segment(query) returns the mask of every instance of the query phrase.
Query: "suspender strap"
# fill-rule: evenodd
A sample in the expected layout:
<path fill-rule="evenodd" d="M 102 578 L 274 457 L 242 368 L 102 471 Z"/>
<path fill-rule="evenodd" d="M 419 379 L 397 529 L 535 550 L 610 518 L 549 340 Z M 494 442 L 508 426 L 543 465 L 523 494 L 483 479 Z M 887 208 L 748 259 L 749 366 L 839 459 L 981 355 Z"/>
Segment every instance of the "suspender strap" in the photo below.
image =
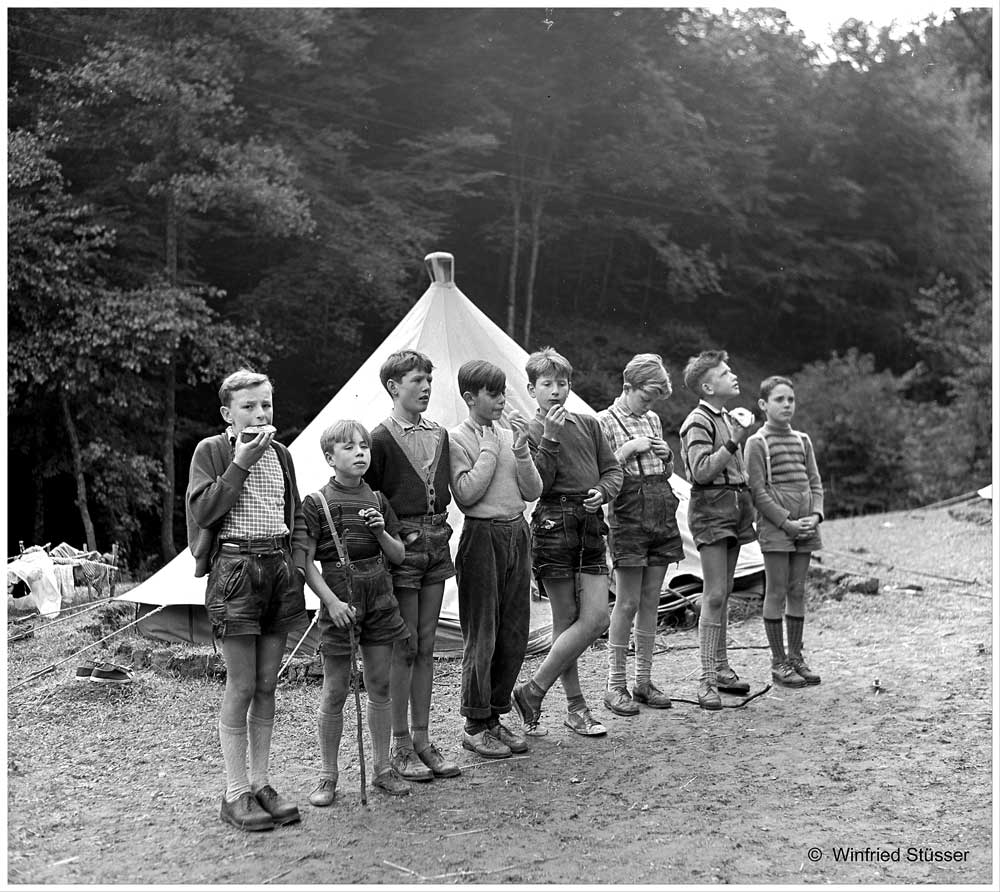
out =
<path fill-rule="evenodd" d="M 609 413 L 626 435 L 626 442 L 634 437 L 633 436 L 616 413 L 614 407 L 609 407 Z M 639 456 L 635 456 L 640 478 L 644 478 L 645 476 L 642 467 L 642 463 Z"/>
<path fill-rule="evenodd" d="M 308 496 L 313 499 L 322 510 L 326 518 L 335 545 L 341 562 L 345 568 L 349 565 L 349 557 L 345 546 L 338 534 L 326 499 L 320 490 Z"/>

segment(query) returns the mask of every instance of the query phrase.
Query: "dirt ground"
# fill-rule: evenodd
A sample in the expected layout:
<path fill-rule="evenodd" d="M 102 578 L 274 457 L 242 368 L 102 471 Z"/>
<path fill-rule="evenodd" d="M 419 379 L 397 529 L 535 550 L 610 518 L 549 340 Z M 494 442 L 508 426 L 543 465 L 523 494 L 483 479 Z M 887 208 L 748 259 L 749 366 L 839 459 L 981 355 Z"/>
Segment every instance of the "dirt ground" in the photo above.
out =
<path fill-rule="evenodd" d="M 10 885 L 66 884 L 321 885 L 692 884 L 957 884 L 992 884 L 993 620 L 993 532 L 987 503 L 976 505 L 827 522 L 822 563 L 830 576 L 847 570 L 879 578 L 878 594 L 842 593 L 816 575 L 808 603 L 805 652 L 824 683 L 804 690 L 773 689 L 744 707 L 711 713 L 678 701 L 670 711 L 643 710 L 636 718 L 618 718 L 599 705 L 606 673 L 603 640 L 580 658 L 585 694 L 609 732 L 603 739 L 583 739 L 562 726 L 563 694 L 557 684 L 544 704 L 549 736 L 533 740 L 530 754 L 501 761 L 485 761 L 459 746 L 459 661 L 438 660 L 431 732 L 441 748 L 463 766 L 462 777 L 419 785 L 402 801 L 369 793 L 367 807 L 360 802 L 353 702 L 347 704 L 338 801 L 327 810 L 306 803 L 319 763 L 315 739 L 316 684 L 281 684 L 271 778 L 278 790 L 299 799 L 303 821 L 270 833 L 242 834 L 217 818 L 224 773 L 215 729 L 222 685 L 216 680 L 173 679 L 144 669 L 132 685 L 117 687 L 75 683 L 71 663 L 8 694 L 8 881 Z M 653 677 L 676 698 L 696 696 L 697 636 L 691 629 L 660 634 Z M 732 663 L 757 691 L 769 680 L 769 660 L 758 610 L 731 624 Z M 7 646 L 9 685 L 53 659 L 39 635 Z M 65 622 L 57 659 L 85 640 Z"/>

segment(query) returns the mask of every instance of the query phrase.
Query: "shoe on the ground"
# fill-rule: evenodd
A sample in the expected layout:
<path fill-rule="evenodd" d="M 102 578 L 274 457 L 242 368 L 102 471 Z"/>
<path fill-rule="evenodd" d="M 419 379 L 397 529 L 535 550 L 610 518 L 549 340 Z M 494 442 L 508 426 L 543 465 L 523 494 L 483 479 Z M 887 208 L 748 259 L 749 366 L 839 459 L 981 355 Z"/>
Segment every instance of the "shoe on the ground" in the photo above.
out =
<path fill-rule="evenodd" d="M 508 747 L 512 753 L 523 753 L 527 752 L 529 748 L 525 735 L 509 728 L 500 721 L 495 724 L 490 726 L 488 730 L 493 737 Z"/>
<path fill-rule="evenodd" d="M 418 758 L 430 769 L 435 777 L 445 778 L 458 776 L 462 773 L 460 767 L 454 762 L 447 760 L 432 742 L 425 749 L 417 753 Z"/>
<path fill-rule="evenodd" d="M 251 832 L 273 830 L 275 825 L 271 815 L 263 809 L 255 797 L 250 791 L 242 794 L 233 802 L 228 802 L 223 794 L 220 810 L 220 819 L 240 829 Z"/>
<path fill-rule="evenodd" d="M 432 780 L 434 776 L 433 770 L 421 761 L 417 756 L 412 747 L 399 747 L 390 755 L 390 765 L 405 781 L 424 782 Z"/>
<path fill-rule="evenodd" d="M 491 730 L 487 729 L 474 734 L 463 731 L 462 738 L 462 746 L 466 749 L 470 750 L 485 758 L 498 759 L 510 757 L 512 753 L 511 748 L 492 735 Z"/>
<path fill-rule="evenodd" d="M 411 791 L 410 784 L 400 776 L 394 768 L 390 767 L 385 769 L 374 778 L 371 785 L 373 789 L 377 789 L 389 795 L 396 796 L 404 796 L 409 795 Z"/>
<path fill-rule="evenodd" d="M 76 667 L 74 677 L 74 681 L 81 682 L 85 682 L 90 680 L 93 671 L 98 665 L 92 661 L 88 661 Z"/>
<path fill-rule="evenodd" d="M 718 710 L 722 708 L 722 702 L 716 687 L 709 682 L 703 681 L 699 684 L 698 697 L 698 703 L 701 708 L 707 710 Z"/>
<path fill-rule="evenodd" d="M 617 715 L 622 716 L 634 716 L 639 714 L 639 708 L 625 686 L 606 689 L 604 694 L 603 701 L 606 708 Z"/>
<path fill-rule="evenodd" d="M 588 707 L 584 707 L 579 710 L 568 710 L 564 725 L 582 736 L 592 737 L 605 735 L 607 731 L 605 726 L 593 718 Z"/>
<path fill-rule="evenodd" d="M 272 786 L 266 785 L 255 793 L 255 797 L 258 803 L 270 816 L 276 826 L 282 826 L 300 821 L 301 817 L 296 805 L 280 796 Z"/>
<path fill-rule="evenodd" d="M 661 690 L 651 681 L 640 684 L 633 685 L 632 697 L 634 701 L 652 708 L 663 709 L 671 708 L 672 704 L 669 696 Z"/>
<path fill-rule="evenodd" d="M 722 669 L 716 671 L 716 684 L 717 690 L 723 692 L 731 694 L 743 695 L 749 693 L 750 687 L 749 683 L 741 680 L 738 675 L 732 668 L 728 666 Z"/>
<path fill-rule="evenodd" d="M 799 675 L 788 660 L 772 666 L 772 678 L 774 682 L 785 687 L 796 688 L 800 688 L 807 685 L 806 679 Z"/>
<path fill-rule="evenodd" d="M 89 678 L 91 682 L 103 684 L 127 684 L 133 682 L 133 675 L 132 671 L 124 667 L 111 663 L 104 663 L 94 668 Z"/>
<path fill-rule="evenodd" d="M 799 658 L 790 658 L 789 663 L 797 674 L 803 678 L 808 685 L 817 685 L 821 683 L 821 676 L 811 670 L 801 657 Z"/>
<path fill-rule="evenodd" d="M 308 796 L 310 804 L 316 807 L 328 807 L 335 801 L 336 795 L 337 779 L 322 778 Z"/>

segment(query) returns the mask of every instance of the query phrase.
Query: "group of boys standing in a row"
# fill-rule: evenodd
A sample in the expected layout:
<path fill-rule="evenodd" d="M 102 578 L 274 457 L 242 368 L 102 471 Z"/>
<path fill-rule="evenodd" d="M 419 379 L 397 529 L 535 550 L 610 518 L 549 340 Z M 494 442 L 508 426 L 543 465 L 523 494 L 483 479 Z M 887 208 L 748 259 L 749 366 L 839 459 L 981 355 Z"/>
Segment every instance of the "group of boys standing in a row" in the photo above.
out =
<path fill-rule="evenodd" d="M 321 600 L 318 622 L 324 677 L 317 723 L 322 769 L 308 801 L 319 808 L 335 802 L 343 718 L 356 646 L 361 648 L 374 767 L 372 787 L 390 795 L 407 795 L 413 782 L 458 776 L 461 768 L 442 754 L 429 735 L 435 639 L 445 580 L 455 574 L 464 644 L 461 688 L 462 746 L 488 759 L 528 751 L 528 736 L 543 736 L 542 700 L 558 679 L 567 699 L 565 726 L 583 736 L 603 736 L 607 729 L 593 716 L 581 688 L 576 659 L 607 631 L 608 677 L 603 705 L 621 717 L 672 704 L 651 677 L 659 601 L 667 566 L 684 558 L 671 478 L 674 459 L 652 404 L 671 395 L 670 379 L 659 355 L 639 354 L 626 365 L 622 395 L 596 417 L 567 411 L 573 368 L 555 349 L 543 348 L 527 359 L 528 390 L 539 406 L 532 418 L 505 413 L 505 372 L 485 360 L 468 361 L 458 372 L 458 387 L 470 414 L 450 432 L 424 417 L 431 393 L 433 362 L 413 349 L 395 353 L 381 366 L 381 379 L 393 402 L 392 414 L 369 433 L 357 420 L 339 420 L 322 434 L 320 446 L 334 474 L 320 490 L 299 500 L 291 457 L 274 439 L 272 387 L 267 376 L 243 369 L 227 377 L 219 392 L 226 432 L 202 441 L 194 453 L 187 495 L 189 541 L 200 575 L 209 574 L 205 602 L 228 669 L 218 728 L 228 778 L 219 817 L 244 830 L 265 830 L 301 819 L 298 808 L 270 786 L 268 767 L 278 670 L 289 631 L 302 626 L 305 583 Z M 740 448 L 754 421 L 737 422 L 725 408 L 741 391 L 723 351 L 705 351 L 687 362 L 684 384 L 701 398 L 680 429 L 683 464 L 692 486 L 687 517 L 704 576 L 699 625 L 701 672 L 697 703 L 708 711 L 722 708 L 720 693 L 746 694 L 750 688 L 727 663 L 726 609 L 741 545 L 760 537 L 767 581 L 763 610 L 775 682 L 792 688 L 820 682 L 801 657 L 805 576 L 823 515 L 822 489 L 809 437 L 791 429 L 795 393 L 788 378 L 767 378 L 758 404 L 766 423 Z M 552 606 L 552 645 L 529 679 L 517 685 L 529 635 L 531 574 Z M 452 494 L 465 517 L 453 564 L 447 510 Z M 629 690 L 625 668 L 630 635 L 634 642 L 634 682 Z M 608 550 L 615 575 L 615 600 L 609 619 Z M 521 718 L 520 729 L 502 721 L 513 708 Z M 523 512 L 536 501 L 529 528 Z"/>

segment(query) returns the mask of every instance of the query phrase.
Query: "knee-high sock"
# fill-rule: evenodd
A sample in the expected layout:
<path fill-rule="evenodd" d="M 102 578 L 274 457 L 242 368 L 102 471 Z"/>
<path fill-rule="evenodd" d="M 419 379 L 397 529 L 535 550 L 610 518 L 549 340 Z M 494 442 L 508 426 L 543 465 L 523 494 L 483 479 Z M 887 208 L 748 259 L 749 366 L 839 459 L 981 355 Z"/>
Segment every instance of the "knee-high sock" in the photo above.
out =
<path fill-rule="evenodd" d="M 318 736 L 322 762 L 320 774 L 320 779 L 336 780 L 339 774 L 338 763 L 338 758 L 343 729 L 343 710 L 333 713 L 324 711 L 321 707 L 318 714 Z"/>
<path fill-rule="evenodd" d="M 729 667 L 727 649 L 728 615 L 729 598 L 728 594 L 724 600 L 722 609 L 720 615 L 720 631 L 718 643 L 716 647 L 715 664 L 715 670 L 721 670 Z"/>
<path fill-rule="evenodd" d="M 635 640 L 635 662 L 634 675 L 636 686 L 650 682 L 655 642 L 655 632 L 650 632 L 635 630 L 634 634 Z"/>
<path fill-rule="evenodd" d="M 225 764 L 227 784 L 225 796 L 228 801 L 235 801 L 242 793 L 252 792 L 247 770 L 247 758 L 248 736 L 247 726 L 227 726 L 220 720 L 218 727 L 221 747 Z"/>
<path fill-rule="evenodd" d="M 782 621 L 779 619 L 763 619 L 767 640 L 771 650 L 772 660 L 772 665 L 776 666 L 782 663 L 787 659 L 784 646 Z"/>
<path fill-rule="evenodd" d="M 268 719 L 255 714 L 251 708 L 247 716 L 249 762 L 249 777 L 252 790 L 256 792 L 261 788 L 269 784 L 268 769 L 274 722 L 273 714 Z"/>
<path fill-rule="evenodd" d="M 716 683 L 716 658 L 721 630 L 721 623 L 707 622 L 703 619 L 699 619 L 699 641 L 701 665 L 701 681 L 710 683 L 714 687 Z"/>
<path fill-rule="evenodd" d="M 785 614 L 785 621 L 787 630 L 788 648 L 788 655 L 789 659 L 802 659 L 802 648 L 804 621 L 804 617 L 798 617 L 792 616 Z"/>
<path fill-rule="evenodd" d="M 608 658 L 608 682 L 606 686 L 610 689 L 626 687 L 627 645 L 612 644 L 609 642 L 607 646 Z"/>
<path fill-rule="evenodd" d="M 375 701 L 369 698 L 367 705 L 367 719 L 372 742 L 374 766 L 373 771 L 373 776 L 377 776 L 382 772 L 390 767 L 390 760 L 389 755 L 391 731 L 391 700 Z"/>

